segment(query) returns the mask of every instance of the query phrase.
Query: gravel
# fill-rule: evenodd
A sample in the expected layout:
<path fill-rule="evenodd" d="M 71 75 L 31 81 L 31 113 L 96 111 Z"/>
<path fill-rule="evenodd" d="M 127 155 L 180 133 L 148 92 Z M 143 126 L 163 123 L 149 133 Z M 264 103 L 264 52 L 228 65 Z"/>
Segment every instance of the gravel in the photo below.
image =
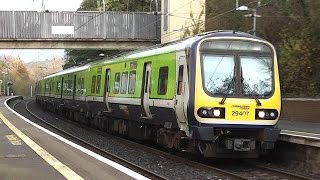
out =
<path fill-rule="evenodd" d="M 214 179 L 228 179 L 218 175 L 213 172 L 197 168 L 178 162 L 176 162 L 165 157 L 159 155 L 155 153 L 148 152 L 141 149 L 137 149 L 129 146 L 118 141 L 117 139 L 110 136 L 104 136 L 85 129 L 80 126 L 70 122 L 57 117 L 52 113 L 42 110 L 33 100 L 28 107 L 38 116 L 57 127 L 84 140 L 104 150 L 122 158 L 137 165 L 144 167 L 144 168 L 157 173 L 166 178 L 171 179 Z M 18 103 L 15 108 L 19 113 L 33 121 L 39 121 L 23 110 L 26 103 Z"/>
<path fill-rule="evenodd" d="M 122 158 L 128 161 L 143 167 L 151 171 L 155 172 L 168 179 L 228 179 L 213 172 L 190 166 L 180 162 L 176 162 L 167 158 L 151 152 L 145 151 L 142 149 L 138 149 L 118 141 L 117 138 L 110 136 L 105 136 L 86 129 L 77 124 L 71 122 L 62 118 L 57 117 L 55 114 L 42 110 L 34 101 L 29 104 L 29 108 L 39 116 L 48 122 L 69 133 L 75 135 L 92 144 L 104 150 Z M 252 162 L 269 167 L 310 177 L 314 179 L 320 179 L 320 174 L 314 174 L 307 171 L 302 165 L 290 164 L 290 160 L 286 163 L 277 161 L 272 154 L 257 160 L 252 160 Z M 20 103 L 15 106 L 16 110 L 29 119 L 34 121 L 38 121 L 26 111 L 24 107 L 25 103 Z M 224 162 L 224 164 L 232 163 L 233 160 L 229 160 Z M 245 166 L 243 169 L 249 170 Z M 240 164 L 237 168 L 241 169 Z M 222 164 L 224 161 L 219 160 Z M 232 165 L 228 167 L 232 169 Z"/>

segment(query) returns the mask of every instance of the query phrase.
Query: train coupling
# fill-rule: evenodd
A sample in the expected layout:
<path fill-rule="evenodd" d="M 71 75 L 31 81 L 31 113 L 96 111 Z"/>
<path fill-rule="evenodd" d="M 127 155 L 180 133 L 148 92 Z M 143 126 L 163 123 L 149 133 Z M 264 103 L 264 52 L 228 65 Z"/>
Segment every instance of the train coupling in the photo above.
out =
<path fill-rule="evenodd" d="M 256 142 L 254 140 L 241 138 L 226 138 L 224 142 L 225 148 L 231 150 L 233 149 L 235 151 L 248 151 L 255 150 L 255 146 Z"/>

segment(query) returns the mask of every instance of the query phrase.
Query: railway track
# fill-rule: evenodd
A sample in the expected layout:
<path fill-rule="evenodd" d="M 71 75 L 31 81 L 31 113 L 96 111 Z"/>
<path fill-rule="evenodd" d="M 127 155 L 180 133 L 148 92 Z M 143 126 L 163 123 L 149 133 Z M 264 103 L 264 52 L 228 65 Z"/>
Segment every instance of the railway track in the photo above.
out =
<path fill-rule="evenodd" d="M 143 167 L 139 166 L 124 159 L 120 157 L 106 151 L 86 141 L 82 140 L 82 139 L 67 132 L 62 129 L 55 126 L 50 123 L 46 122 L 45 120 L 41 118 L 31 111 L 28 107 L 28 104 L 32 101 L 29 101 L 26 105 L 26 110 L 33 116 L 42 122 L 46 124 L 52 128 L 64 134 L 64 137 L 67 136 L 67 138 L 72 140 L 74 142 L 94 152 L 105 157 L 122 165 L 139 173 L 151 179 L 167 179 L 160 175 L 148 170 Z"/>
<path fill-rule="evenodd" d="M 205 170 L 215 175 L 216 179 L 312 179 L 307 177 L 302 176 L 264 166 L 254 164 L 250 162 L 246 162 L 239 164 L 235 165 L 229 165 L 233 163 L 228 163 L 224 165 L 214 163 L 206 162 L 205 158 L 199 161 L 194 158 L 189 159 L 185 157 L 181 156 L 173 155 L 162 150 L 160 150 L 118 137 L 113 136 L 111 137 L 115 138 L 120 142 L 129 146 L 164 157 L 172 161 L 187 165 L 191 167 L 195 167 L 199 169 Z M 171 179 L 156 173 L 145 168 L 146 167 L 141 167 L 120 157 L 106 151 L 100 148 L 85 141 L 78 137 L 66 132 L 62 129 L 55 126 L 47 122 L 39 117 L 28 108 L 28 104 L 32 101 L 30 101 L 26 104 L 26 108 L 30 114 L 44 123 L 60 132 L 61 132 L 70 138 L 75 142 L 97 153 L 121 164 L 142 174 L 147 177 L 151 179 Z M 104 136 L 110 136 L 112 135 L 95 130 L 91 129 L 89 130 L 103 135 Z"/>
<path fill-rule="evenodd" d="M 249 161 L 244 161 L 242 162 L 236 163 L 236 165 L 232 165 L 232 163 L 227 163 L 230 165 L 226 165 L 220 166 L 222 165 L 216 165 L 217 167 L 222 168 L 229 172 L 232 172 L 246 178 L 247 179 L 262 179 L 271 180 L 269 179 L 276 180 L 286 180 L 284 179 L 293 180 L 312 180 L 312 178 L 305 176 L 300 175 L 285 171 L 269 167 L 262 165 L 256 164 Z"/>
<path fill-rule="evenodd" d="M 299 175 L 284 171 L 280 170 L 265 166 L 254 164 L 253 164 L 249 162 L 248 164 L 250 164 L 258 170 L 260 170 L 264 172 L 264 173 L 268 173 L 272 175 L 276 178 L 284 179 L 297 180 L 309 180 L 313 179 L 305 176 Z"/>

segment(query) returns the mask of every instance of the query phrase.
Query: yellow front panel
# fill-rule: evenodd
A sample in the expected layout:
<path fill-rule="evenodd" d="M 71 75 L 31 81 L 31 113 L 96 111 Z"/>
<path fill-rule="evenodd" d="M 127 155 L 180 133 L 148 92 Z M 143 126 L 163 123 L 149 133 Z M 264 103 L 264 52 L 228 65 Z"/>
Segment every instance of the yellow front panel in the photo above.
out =
<path fill-rule="evenodd" d="M 237 98 L 227 97 L 225 101 L 224 105 L 219 104 L 223 97 L 211 97 L 203 90 L 200 57 L 200 53 L 198 53 L 197 59 L 196 70 L 195 97 L 194 108 L 194 114 L 197 120 L 202 123 L 223 124 L 234 124 L 269 125 L 274 125 L 278 119 L 274 120 L 255 120 L 255 109 L 276 109 L 280 115 L 281 104 L 280 89 L 280 85 L 278 75 L 278 69 L 276 57 L 274 53 L 274 94 L 270 98 L 266 99 L 259 99 L 262 105 L 263 106 L 258 106 L 254 98 L 253 97 L 243 98 Z M 225 119 L 213 118 L 202 118 L 198 116 L 197 112 L 200 107 L 225 107 Z M 229 38 L 232 39 L 239 39 L 237 38 Z M 214 39 L 219 39 L 218 37 Z M 254 40 L 259 41 L 260 40 Z"/>

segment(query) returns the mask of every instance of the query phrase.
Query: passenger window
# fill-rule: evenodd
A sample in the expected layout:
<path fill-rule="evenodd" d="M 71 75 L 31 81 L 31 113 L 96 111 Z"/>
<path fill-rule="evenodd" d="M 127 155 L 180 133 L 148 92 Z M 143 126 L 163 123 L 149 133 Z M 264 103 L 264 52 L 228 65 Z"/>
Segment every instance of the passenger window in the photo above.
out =
<path fill-rule="evenodd" d="M 78 78 L 78 82 L 77 89 L 81 89 L 82 78 Z"/>
<path fill-rule="evenodd" d="M 84 89 L 84 78 L 81 78 L 81 87 L 79 88 Z"/>
<path fill-rule="evenodd" d="M 168 66 L 164 66 L 166 67 L 160 67 L 159 72 L 158 87 L 158 93 L 159 95 L 163 95 L 166 94 L 167 90 L 168 73 Z"/>
<path fill-rule="evenodd" d="M 96 93 L 100 93 L 100 87 L 101 79 L 101 75 L 98 75 L 97 78 Z"/>
<path fill-rule="evenodd" d="M 91 93 L 95 93 L 96 81 L 96 76 L 92 76 L 92 80 L 91 89 Z"/>
<path fill-rule="evenodd" d="M 125 72 L 123 74 L 122 72 L 121 86 L 121 94 L 126 94 L 127 85 L 128 79 L 128 74 L 129 73 Z"/>
<path fill-rule="evenodd" d="M 144 92 L 147 93 L 148 91 L 147 92 L 148 88 L 148 83 L 149 75 L 149 71 L 147 71 L 146 74 L 145 84 L 145 88 Z M 149 89 L 151 89 L 150 87 Z"/>
<path fill-rule="evenodd" d="M 73 90 L 73 85 L 72 80 L 69 80 L 68 83 L 68 92 L 72 92 Z"/>
<path fill-rule="evenodd" d="M 49 84 L 47 83 L 45 83 L 45 92 L 49 92 Z"/>
<path fill-rule="evenodd" d="M 66 80 L 63 84 L 63 91 L 66 93 L 71 93 L 72 91 L 72 81 L 70 80 Z"/>
<path fill-rule="evenodd" d="M 55 83 L 53 81 L 52 83 L 51 87 L 52 85 L 50 92 L 54 93 L 54 87 Z"/>
<path fill-rule="evenodd" d="M 114 90 L 114 94 L 118 94 L 119 93 L 120 85 L 120 73 L 116 73 L 115 76 Z"/>
<path fill-rule="evenodd" d="M 59 82 L 57 82 L 56 91 L 58 93 L 60 93 L 61 89 L 60 90 L 61 86 L 61 83 Z"/>
<path fill-rule="evenodd" d="M 183 71 L 184 67 L 185 66 L 181 65 L 179 67 L 178 85 L 177 94 L 180 95 L 181 95 L 182 91 L 183 77 Z"/>
<path fill-rule="evenodd" d="M 77 87 L 77 93 L 79 94 L 83 94 L 84 92 L 83 88 L 84 90 L 84 78 L 78 78 Z"/>
<path fill-rule="evenodd" d="M 131 71 L 129 77 L 129 86 L 128 93 L 130 94 L 134 94 L 135 89 L 136 75 L 136 71 Z"/>

